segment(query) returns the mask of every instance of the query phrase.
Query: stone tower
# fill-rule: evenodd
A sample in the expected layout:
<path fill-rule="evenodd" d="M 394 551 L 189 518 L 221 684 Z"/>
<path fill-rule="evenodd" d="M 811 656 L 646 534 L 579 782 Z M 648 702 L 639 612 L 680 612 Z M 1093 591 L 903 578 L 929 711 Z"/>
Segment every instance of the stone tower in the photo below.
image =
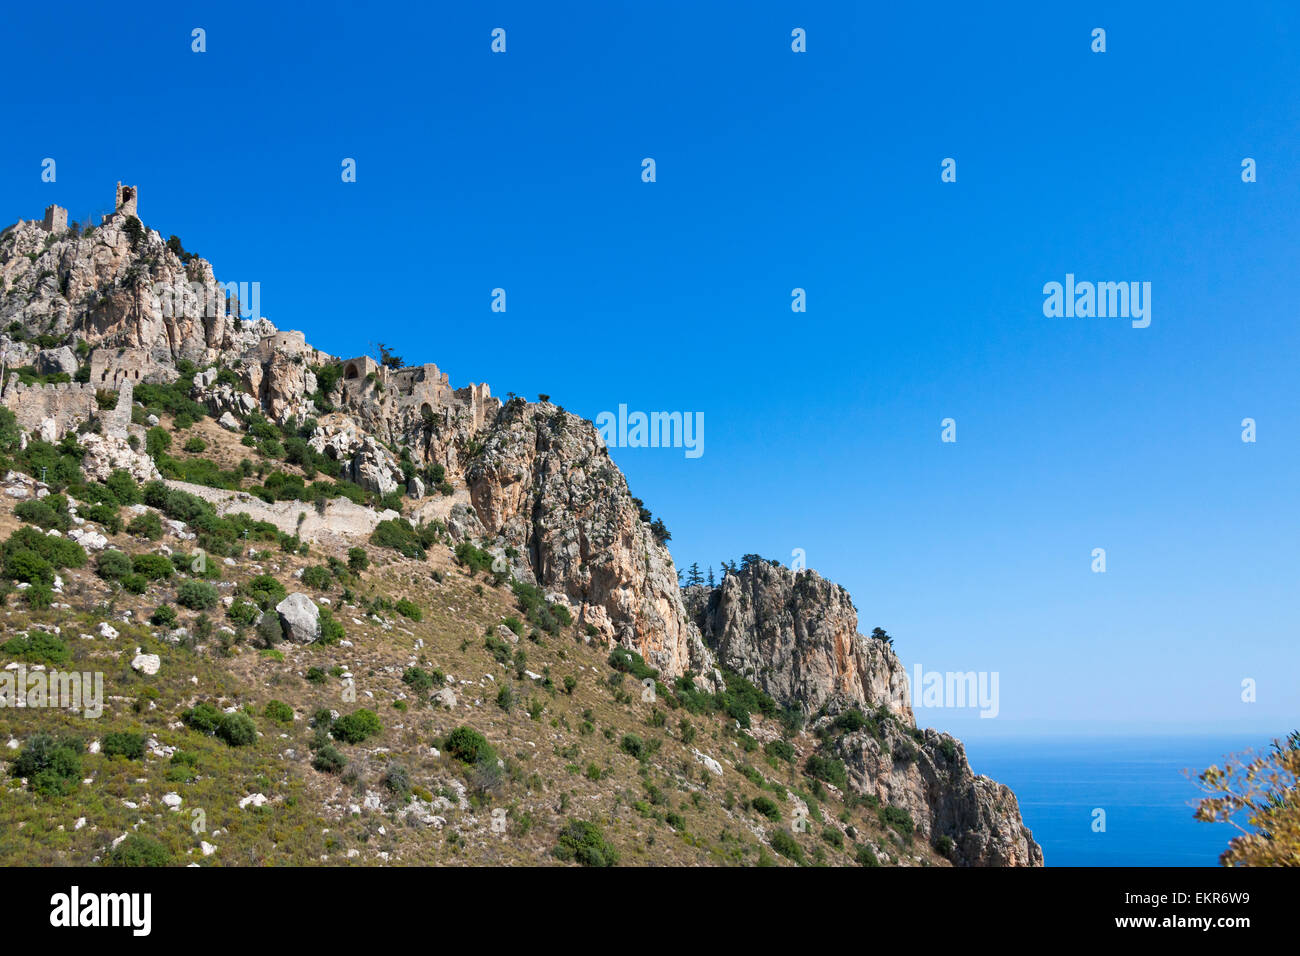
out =
<path fill-rule="evenodd" d="M 119 180 L 116 190 L 116 198 L 115 213 L 125 216 L 138 216 L 137 208 L 138 188 L 134 186 L 123 186 Z"/>
<path fill-rule="evenodd" d="M 68 210 L 57 205 L 51 205 L 46 208 L 42 225 L 45 231 L 57 234 L 66 231 L 68 220 Z"/>

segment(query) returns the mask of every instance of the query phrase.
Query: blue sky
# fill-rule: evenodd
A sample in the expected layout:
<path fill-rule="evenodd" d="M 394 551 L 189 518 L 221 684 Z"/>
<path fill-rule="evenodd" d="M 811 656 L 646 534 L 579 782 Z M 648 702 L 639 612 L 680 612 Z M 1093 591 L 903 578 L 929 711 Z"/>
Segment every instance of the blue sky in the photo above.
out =
<path fill-rule="evenodd" d="M 587 418 L 618 407 L 705 413 L 705 455 L 688 460 L 680 449 L 615 449 L 634 491 L 669 525 L 678 566 L 715 564 L 749 551 L 789 561 L 793 550 L 853 593 L 864 631 L 884 625 L 909 669 L 998 671 L 1001 717 L 924 710 L 920 721 L 970 734 L 1240 730 L 1249 744 L 1300 725 L 1297 344 L 1300 90 L 1294 80 L 1300 13 L 1294 4 L 1180 5 L 1178 16 L 1109 3 L 882 9 L 850 4 L 668 4 L 486 4 L 469 11 L 314 3 L 269 14 L 262 4 L 25 5 L 9 9 L 0 51 L 17 86 L 0 155 L 0 219 L 35 218 L 53 201 L 80 217 L 109 210 L 116 181 L 139 185 L 141 219 L 212 261 L 222 280 L 261 282 L 264 315 L 342 357 L 384 340 L 410 361 L 436 361 L 458 386 L 474 380 L 533 398 L 539 391 Z M 1082 279 L 1152 283 L 1152 323 L 1043 317 L 1041 286 L 1070 272 Z M 507 29 L 507 54 L 489 52 L 492 28 Z M 807 289 L 808 313 L 790 312 L 792 288 Z M 942 158 L 957 159 L 958 182 L 940 183 Z M 1258 443 L 1240 441 L 1242 418 L 1258 420 Z M 1258 183 L 1241 182 L 1242 157 L 1257 159 Z M 1089 51 L 1092 28 L 1107 29 L 1107 53 Z M 808 53 L 790 52 L 792 28 L 807 30 Z M 208 53 L 191 53 L 192 28 L 206 29 Z M 57 159 L 57 183 L 40 181 L 42 158 Z M 507 313 L 489 311 L 494 287 L 507 289 Z M 944 417 L 957 420 L 957 443 L 939 442 Z M 342 158 L 357 159 L 358 182 L 341 182 Z M 1242 679 L 1257 680 L 1258 702 L 1240 702 Z M 642 158 L 657 160 L 657 183 L 641 182 Z M 1090 572 L 1095 547 L 1107 549 L 1107 573 Z"/>

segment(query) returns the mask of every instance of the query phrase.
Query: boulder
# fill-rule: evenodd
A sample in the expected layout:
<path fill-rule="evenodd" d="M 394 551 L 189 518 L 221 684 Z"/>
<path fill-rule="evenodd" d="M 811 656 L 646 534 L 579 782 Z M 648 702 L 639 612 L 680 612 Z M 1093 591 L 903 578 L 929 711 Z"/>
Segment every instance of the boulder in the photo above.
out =
<path fill-rule="evenodd" d="M 318 607 L 308 596 L 300 592 L 296 592 L 289 595 L 275 607 L 287 639 L 296 643 L 311 643 L 319 637 L 320 629 L 319 619 L 320 615 Z"/>
<path fill-rule="evenodd" d="M 36 370 L 42 374 L 49 374 L 64 373 L 74 375 L 78 368 L 78 361 L 71 348 L 64 346 L 59 348 L 41 350 L 37 354 L 35 361 Z"/>

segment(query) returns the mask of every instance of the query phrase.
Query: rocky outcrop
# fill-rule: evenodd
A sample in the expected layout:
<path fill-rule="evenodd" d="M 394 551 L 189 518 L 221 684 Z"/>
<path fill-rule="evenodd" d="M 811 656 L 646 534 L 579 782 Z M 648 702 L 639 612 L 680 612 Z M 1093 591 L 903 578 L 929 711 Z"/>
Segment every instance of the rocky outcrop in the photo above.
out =
<path fill-rule="evenodd" d="M 87 477 L 97 481 L 105 481 L 114 470 L 120 469 L 127 470 L 139 483 L 161 478 L 159 472 L 152 458 L 131 448 L 127 439 L 90 432 L 79 437 L 78 441 L 84 453 L 82 467 Z"/>
<path fill-rule="evenodd" d="M 655 538 L 592 424 L 548 403 L 534 405 L 517 398 L 506 405 L 486 433 L 481 453 L 469 463 L 465 475 L 475 516 L 492 540 L 525 556 L 527 573 L 540 587 L 557 592 L 578 609 L 579 625 L 591 624 L 603 637 L 636 651 L 668 677 L 691 671 L 708 675 L 713 663 L 682 603 L 674 565 L 666 547 Z"/>
<path fill-rule="evenodd" d="M 794 571 L 774 562 L 751 558 L 739 572 L 729 573 L 715 590 L 696 586 L 684 590 L 704 638 L 722 666 L 748 678 L 785 707 L 796 707 L 813 720 L 811 730 L 827 730 L 832 755 L 844 762 L 852 790 L 909 812 L 919 837 L 933 844 L 946 835 L 952 842 L 950 858 L 961 865 L 1043 865 L 1042 852 L 1023 823 L 1013 792 L 971 770 L 961 743 L 945 734 L 916 728 L 905 670 L 889 643 L 858 634 L 858 614 L 846 590 L 809 570 Z M 863 715 L 846 728 L 835 719 L 852 709 Z"/>
<path fill-rule="evenodd" d="M 847 591 L 810 570 L 797 571 L 758 559 L 737 574 L 729 574 L 697 610 L 697 623 L 722 665 L 748 678 L 778 701 L 799 706 L 809 715 L 835 696 L 867 708 L 883 707 L 911 722 L 912 716 L 904 668 L 887 645 L 857 633 L 857 612 Z"/>

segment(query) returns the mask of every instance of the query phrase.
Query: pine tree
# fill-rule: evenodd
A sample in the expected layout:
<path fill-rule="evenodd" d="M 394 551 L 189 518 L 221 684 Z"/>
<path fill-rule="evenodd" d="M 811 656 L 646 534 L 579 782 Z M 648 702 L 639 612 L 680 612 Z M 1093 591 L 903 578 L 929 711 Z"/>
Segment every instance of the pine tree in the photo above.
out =
<path fill-rule="evenodd" d="M 709 566 L 707 581 L 709 587 L 712 588 L 716 587 L 716 583 L 714 570 L 712 566 Z"/>
<path fill-rule="evenodd" d="M 703 578 L 700 572 L 698 563 L 692 563 L 688 571 L 687 578 L 687 586 L 700 586 L 703 582 Z"/>

